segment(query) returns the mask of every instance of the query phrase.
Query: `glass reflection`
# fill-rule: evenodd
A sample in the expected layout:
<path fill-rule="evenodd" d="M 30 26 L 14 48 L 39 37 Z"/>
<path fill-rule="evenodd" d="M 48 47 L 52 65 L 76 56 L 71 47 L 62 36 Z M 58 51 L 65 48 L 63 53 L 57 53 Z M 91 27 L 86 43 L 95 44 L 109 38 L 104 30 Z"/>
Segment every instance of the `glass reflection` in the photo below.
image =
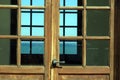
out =
<path fill-rule="evenodd" d="M 60 41 L 59 45 L 60 55 L 60 61 L 65 61 L 65 64 L 60 64 L 63 65 L 67 65 L 65 66 L 70 65 L 81 65 L 82 63 L 82 42 L 80 41 Z"/>

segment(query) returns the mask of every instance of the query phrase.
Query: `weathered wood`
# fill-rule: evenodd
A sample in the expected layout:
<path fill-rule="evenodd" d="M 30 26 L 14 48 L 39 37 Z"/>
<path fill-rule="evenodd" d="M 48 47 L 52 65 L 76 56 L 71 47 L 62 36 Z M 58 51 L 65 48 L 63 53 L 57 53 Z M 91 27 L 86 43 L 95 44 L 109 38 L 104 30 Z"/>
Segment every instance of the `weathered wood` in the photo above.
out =
<path fill-rule="evenodd" d="M 40 9 L 44 10 L 46 8 L 43 6 L 21 6 L 21 9 L 39 9 L 42 10 Z"/>
<path fill-rule="evenodd" d="M 110 7 L 108 6 L 87 6 L 86 9 L 89 10 L 110 10 Z"/>
<path fill-rule="evenodd" d="M 0 5 L 0 9 L 17 9 L 19 7 L 16 5 Z"/>
<path fill-rule="evenodd" d="M 44 67 L 42 66 L 23 66 L 19 67 L 15 66 L 0 66 L 0 74 L 5 74 L 10 73 L 8 74 L 18 73 L 22 74 L 23 73 L 31 73 L 40 74 L 44 74 Z"/>
<path fill-rule="evenodd" d="M 108 67 L 78 67 L 80 66 L 76 67 L 74 66 L 68 67 L 63 66 L 63 67 L 58 69 L 59 74 L 110 74 L 110 68 Z M 74 69 L 72 68 L 74 67 Z"/>
<path fill-rule="evenodd" d="M 83 34 L 82 32 L 83 36 L 83 43 L 82 46 L 83 44 L 82 49 L 82 64 L 85 68 L 86 64 L 86 33 L 87 29 L 86 31 L 87 27 L 87 9 L 86 11 L 87 1 L 85 0 L 83 1 L 84 5 L 83 18 L 83 24 L 82 22 L 83 26 L 83 32 L 82 30 Z"/>
<path fill-rule="evenodd" d="M 59 80 L 109 80 L 109 75 L 60 75 L 58 79 Z"/>
<path fill-rule="evenodd" d="M 18 9 L 17 14 L 18 12 L 17 17 L 17 30 L 18 28 L 17 33 L 18 37 L 17 42 L 17 66 L 20 66 L 21 64 L 21 41 L 19 36 L 21 35 L 21 9 L 20 8 L 21 4 L 21 0 L 18 0 Z"/>
<path fill-rule="evenodd" d="M 52 31 L 51 26 L 52 28 L 51 21 L 51 15 L 52 17 L 51 9 L 52 11 L 51 6 L 51 0 L 46 0 L 45 7 L 45 31 L 44 29 L 45 33 L 45 49 L 44 60 L 45 70 L 44 74 L 45 72 L 45 80 L 50 80 L 51 78 L 51 74 L 50 76 L 51 72 L 50 74 L 51 66 L 51 45 L 52 45 L 51 41 L 52 37 L 51 39 L 52 33 Z"/>
<path fill-rule="evenodd" d="M 58 9 L 63 10 L 83 10 L 85 8 L 82 6 L 78 6 L 80 7 L 61 7 Z"/>
<path fill-rule="evenodd" d="M 89 40 L 110 40 L 110 37 L 106 36 L 87 36 L 86 39 Z"/>
<path fill-rule="evenodd" d="M 0 80 L 44 80 L 44 75 L 40 75 L 28 74 L 19 74 L 21 75 L 17 74 L 12 75 L 14 74 L 0 74 Z"/>
<path fill-rule="evenodd" d="M 20 39 L 25 40 L 44 40 L 46 38 L 42 36 L 20 36 Z"/>
<path fill-rule="evenodd" d="M 84 38 L 81 36 L 77 37 L 59 37 L 60 40 L 82 40 Z"/>
<path fill-rule="evenodd" d="M 110 38 L 111 36 L 110 43 L 110 70 L 111 68 L 110 72 L 111 70 L 110 75 L 110 80 L 114 80 L 114 6 L 115 0 L 110 0 L 111 4 L 110 18 Z"/>
<path fill-rule="evenodd" d="M 17 39 L 18 37 L 19 36 L 7 35 L 0 35 L 0 39 Z"/>
<path fill-rule="evenodd" d="M 58 61 L 58 54 L 59 56 L 57 49 L 58 46 L 56 46 L 60 43 L 58 43 L 59 35 L 59 0 L 52 0 L 52 7 L 51 5 L 52 11 L 52 15 L 51 19 L 52 23 L 51 21 L 52 25 L 51 29 L 52 27 L 52 33 L 51 31 L 52 34 L 51 39 L 52 37 L 51 44 L 52 42 L 51 49 L 51 63 L 53 59 L 57 59 Z M 55 68 L 51 68 L 51 80 L 57 80 L 57 69 Z M 55 74 L 56 74 L 56 75 L 55 76 Z"/>

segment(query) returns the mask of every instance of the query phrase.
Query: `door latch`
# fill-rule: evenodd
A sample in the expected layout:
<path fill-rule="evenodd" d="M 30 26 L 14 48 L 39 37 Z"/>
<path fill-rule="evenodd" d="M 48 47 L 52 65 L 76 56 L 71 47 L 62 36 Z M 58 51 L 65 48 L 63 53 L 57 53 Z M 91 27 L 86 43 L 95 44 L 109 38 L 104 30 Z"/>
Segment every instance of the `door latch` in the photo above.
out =
<path fill-rule="evenodd" d="M 61 68 L 62 67 L 58 65 L 60 64 L 64 64 L 66 62 L 64 61 L 57 61 L 55 58 L 52 62 L 52 66 L 53 68 L 57 67 Z"/>

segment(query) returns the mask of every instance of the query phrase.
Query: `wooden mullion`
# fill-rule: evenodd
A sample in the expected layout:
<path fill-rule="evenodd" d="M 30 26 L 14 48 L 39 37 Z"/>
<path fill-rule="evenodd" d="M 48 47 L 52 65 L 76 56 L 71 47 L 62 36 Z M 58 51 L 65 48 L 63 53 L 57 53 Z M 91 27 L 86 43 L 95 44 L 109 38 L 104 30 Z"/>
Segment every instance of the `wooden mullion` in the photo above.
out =
<path fill-rule="evenodd" d="M 109 40 L 112 39 L 108 36 L 86 36 L 86 39 L 89 40 Z"/>
<path fill-rule="evenodd" d="M 89 10 L 110 10 L 110 7 L 108 6 L 86 6 L 86 9 Z"/>
<path fill-rule="evenodd" d="M 44 10 L 46 8 L 43 6 L 21 6 L 21 9 L 40 9 Z"/>
<path fill-rule="evenodd" d="M 0 35 L 0 39 L 17 39 L 18 37 L 18 36 L 6 35 Z"/>
<path fill-rule="evenodd" d="M 0 5 L 0 9 L 18 9 L 18 6 L 16 5 Z"/>
<path fill-rule="evenodd" d="M 58 9 L 63 10 L 83 10 L 85 8 L 82 6 L 78 7 L 74 7 L 70 6 L 72 7 L 61 7 Z"/>
<path fill-rule="evenodd" d="M 20 39 L 25 40 L 44 40 L 45 38 L 46 37 L 38 36 L 20 36 Z"/>
<path fill-rule="evenodd" d="M 110 7 L 108 6 L 86 6 L 86 9 L 91 10 L 110 10 Z M 70 6 L 72 7 L 61 7 L 58 9 L 63 10 L 84 10 L 84 7 L 82 6 L 78 7 L 74 7 Z"/>
<path fill-rule="evenodd" d="M 110 4 L 111 8 L 110 13 L 110 38 L 111 36 L 110 43 L 110 70 L 111 68 L 110 73 L 110 80 L 114 80 L 114 10 L 115 6 L 114 8 L 115 2 L 115 0 L 110 0 Z"/>
<path fill-rule="evenodd" d="M 45 29 L 44 27 L 45 31 L 44 29 L 45 34 L 45 38 L 44 36 L 45 42 L 45 50 L 44 59 L 45 71 L 44 69 L 45 73 L 45 80 L 51 80 L 51 74 L 50 76 L 51 72 L 51 48 L 52 42 L 51 44 L 52 38 L 51 39 L 52 33 L 51 25 L 52 27 L 51 22 L 51 17 L 52 19 L 51 14 L 52 16 L 51 9 L 52 11 L 51 6 L 51 0 L 45 0 Z"/>
<path fill-rule="evenodd" d="M 51 63 L 53 59 L 55 59 L 59 60 L 58 57 L 59 59 L 59 55 L 57 50 L 59 49 L 57 49 L 59 45 L 58 46 L 59 42 L 58 44 L 59 36 L 57 35 L 59 35 L 58 31 L 59 33 L 58 29 L 59 31 L 59 0 L 52 0 L 52 6 L 51 4 L 52 12 L 52 19 L 51 17 L 52 23 L 51 21 L 52 25 L 51 27 L 52 29 L 52 33 L 51 31 L 52 35 L 51 42 L 52 43 L 51 48 Z M 57 77 L 58 79 L 58 75 L 57 68 L 52 68 L 51 71 L 51 80 L 58 80 Z"/>
<path fill-rule="evenodd" d="M 83 0 L 84 5 L 83 3 L 84 7 L 83 14 L 83 29 L 82 33 L 83 35 L 82 48 L 82 64 L 84 68 L 86 65 L 86 19 L 87 13 L 86 9 L 87 1 L 85 0 Z"/>
<path fill-rule="evenodd" d="M 20 9 L 21 4 L 21 0 L 18 0 L 18 8 L 17 21 L 18 21 L 17 24 L 18 22 L 17 29 L 17 33 L 18 37 L 17 44 L 17 66 L 20 67 L 21 63 L 21 41 L 19 36 L 21 35 L 21 7 Z"/>
<path fill-rule="evenodd" d="M 82 40 L 84 38 L 81 36 L 77 37 L 59 37 L 60 40 Z"/>

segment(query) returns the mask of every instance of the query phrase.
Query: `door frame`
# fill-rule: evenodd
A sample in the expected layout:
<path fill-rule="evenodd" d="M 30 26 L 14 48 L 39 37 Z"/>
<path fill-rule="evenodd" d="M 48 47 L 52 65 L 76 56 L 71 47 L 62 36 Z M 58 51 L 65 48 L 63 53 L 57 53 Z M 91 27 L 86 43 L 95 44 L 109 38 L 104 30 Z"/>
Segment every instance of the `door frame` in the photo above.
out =
<path fill-rule="evenodd" d="M 114 70 L 114 74 L 115 80 L 120 80 L 120 7 L 119 3 L 120 5 L 120 0 L 115 0 L 115 21 L 114 19 L 115 25 L 115 31 L 114 29 L 115 35 L 114 33 L 115 37 L 114 40 L 115 44 L 115 48 L 114 46 L 115 51 L 115 55 L 114 58 L 115 56 L 114 61 L 114 67 L 115 65 Z"/>

